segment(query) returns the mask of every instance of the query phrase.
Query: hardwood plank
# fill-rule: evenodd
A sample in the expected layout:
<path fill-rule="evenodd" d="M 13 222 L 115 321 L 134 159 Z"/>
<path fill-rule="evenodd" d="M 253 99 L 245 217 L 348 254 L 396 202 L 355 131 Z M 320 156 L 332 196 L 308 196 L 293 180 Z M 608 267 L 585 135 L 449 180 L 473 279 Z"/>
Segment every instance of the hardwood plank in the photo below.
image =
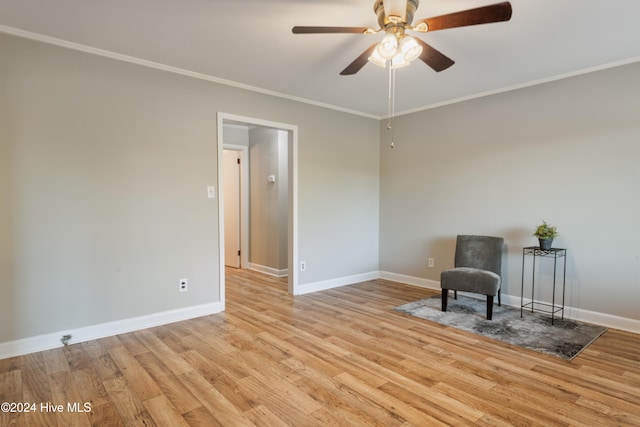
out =
<path fill-rule="evenodd" d="M 148 347 L 143 344 L 140 340 L 137 333 L 131 333 L 125 334 L 118 335 L 118 338 L 122 345 L 122 346 L 126 348 L 131 355 L 135 356 L 148 351 Z"/>
<path fill-rule="evenodd" d="M 211 427 L 222 426 L 215 418 L 209 410 L 203 406 L 199 406 L 199 407 L 193 410 L 186 413 L 182 414 L 183 418 L 185 419 L 189 426 L 194 427 Z"/>
<path fill-rule="evenodd" d="M 0 387 L 0 402 L 17 402 L 21 401 L 23 393 L 22 388 L 22 371 L 18 369 L 6 372 L 0 374 L 0 383 L 3 387 Z"/>
<path fill-rule="evenodd" d="M 180 375 L 180 378 L 184 385 L 192 391 L 193 395 L 197 397 L 202 406 L 206 407 L 219 426 L 250 426 L 254 424 L 245 416 L 243 412 L 211 384 L 194 371 Z"/>
<path fill-rule="evenodd" d="M 581 409 L 591 414 L 588 421 L 589 423 L 593 423 L 593 418 L 598 419 L 590 413 L 593 411 L 602 416 L 605 416 L 609 423 L 619 426 L 640 426 L 640 414 L 634 411 L 638 408 L 634 408 L 630 405 L 625 405 L 624 403 L 620 402 L 609 404 L 584 397 L 580 397 L 576 402 L 577 410 Z M 607 426 L 611 424 L 603 424 Z"/>
<path fill-rule="evenodd" d="M 89 355 L 85 349 L 82 345 L 73 344 L 75 345 L 67 345 L 62 348 L 65 357 L 67 361 L 68 366 L 70 370 L 90 368 L 91 364 L 91 360 Z"/>
<path fill-rule="evenodd" d="M 180 354 L 193 369 L 208 382 L 213 384 L 220 378 L 225 376 L 225 374 L 218 366 L 216 359 L 208 358 L 203 356 L 196 350 L 188 350 L 187 352 Z"/>
<path fill-rule="evenodd" d="M 20 357 L 12 357 L 10 358 L 4 359 L 0 359 L 0 374 L 5 373 L 16 370 L 19 370 L 22 358 Z"/>
<path fill-rule="evenodd" d="M 414 407 L 408 402 L 403 401 L 392 395 L 385 392 L 379 388 L 370 385 L 347 373 L 343 373 L 336 377 L 344 386 L 348 387 L 390 411 L 413 425 L 446 426 L 446 424 L 426 413 L 422 412 Z"/>
<path fill-rule="evenodd" d="M 95 372 L 98 377 L 102 381 L 113 380 L 122 376 L 122 373 L 109 353 L 102 347 L 101 342 L 93 341 L 81 344 L 86 349 L 91 361 L 91 370 Z"/>
<path fill-rule="evenodd" d="M 610 329 L 570 362 L 395 312 L 394 307 L 436 294 L 430 290 L 383 280 L 373 280 L 298 297 L 288 295 L 286 279 L 270 277 L 259 273 L 227 269 L 226 312 L 0 361 L 0 401 L 60 404 L 76 400 L 92 404 L 90 413 L 0 413 L 0 426 L 106 425 L 110 426 L 169 425 L 216 426 L 418 426 L 429 425 L 530 426 L 640 426 L 640 335 Z"/>
<path fill-rule="evenodd" d="M 8 371 L 0 372 L 0 403 L 13 403 L 24 402 L 22 397 L 23 395 L 21 370 L 17 369 Z M 0 413 L 0 426 L 9 426 L 18 425 L 19 420 L 23 415 L 19 412 L 13 412 L 2 410 Z"/>
<path fill-rule="evenodd" d="M 50 374 L 62 371 L 69 372 L 69 364 L 65 355 L 65 352 L 63 348 L 59 348 L 43 353 L 46 372 Z"/>
<path fill-rule="evenodd" d="M 399 399 L 444 424 L 450 426 L 474 425 L 476 421 L 484 415 L 482 412 L 472 410 L 464 405 L 460 405 L 455 402 L 451 401 L 449 405 L 442 405 L 438 403 L 436 399 L 431 398 L 435 393 L 431 390 L 418 394 L 418 390 L 405 387 L 390 382 L 378 388 L 382 391 Z"/>
<path fill-rule="evenodd" d="M 192 370 L 192 367 L 181 358 L 173 349 L 163 342 L 160 338 L 147 329 L 146 331 L 139 331 L 135 333 L 145 347 L 162 360 L 162 364 L 167 370 L 176 375 L 188 372 Z"/>
<path fill-rule="evenodd" d="M 55 405 L 61 405 L 62 411 L 54 413 L 57 419 L 58 425 L 70 426 L 91 426 L 90 420 L 86 412 L 70 412 L 69 404 L 74 405 L 72 408 L 80 408 L 84 411 L 84 398 L 77 394 L 77 389 L 72 387 L 71 374 L 68 370 L 66 371 L 61 370 L 54 372 L 49 375 L 52 393 L 52 403 Z"/>
<path fill-rule="evenodd" d="M 46 404 L 53 401 L 49 379 L 46 370 L 43 352 L 26 355 L 21 360 L 21 367 L 23 394 L 21 402 L 25 402 L 35 404 L 37 409 L 23 414 L 20 418 L 24 423 L 24 425 L 33 426 L 58 426 L 54 413 L 47 412 L 40 409 L 42 404 Z"/>
<path fill-rule="evenodd" d="M 156 423 L 160 426 L 185 427 L 189 427 L 189 425 L 185 419 L 181 415 L 178 410 L 174 407 L 166 396 L 161 395 L 154 398 L 146 400 L 143 404 Z"/>
<path fill-rule="evenodd" d="M 309 415 L 326 425 L 335 425 L 342 426 L 346 425 L 361 426 L 369 426 L 384 425 L 373 414 L 365 413 L 350 404 L 343 394 L 334 392 L 336 383 L 332 383 L 329 388 L 326 381 L 320 381 L 311 372 L 307 372 L 310 377 L 305 377 L 295 382 L 295 386 L 303 393 L 311 396 L 323 406 Z"/>
<path fill-rule="evenodd" d="M 279 418 L 265 406 L 260 405 L 245 412 L 245 414 L 256 426 L 265 427 L 285 427 L 289 425 Z"/>
<path fill-rule="evenodd" d="M 312 395 L 317 400 L 324 403 L 328 408 L 340 410 L 347 412 L 352 413 L 359 418 L 361 423 L 365 425 L 369 424 L 368 420 L 372 420 L 373 425 L 398 426 L 405 421 L 392 412 L 381 406 L 376 404 L 366 397 L 355 392 L 350 388 L 344 385 L 334 377 L 325 375 L 312 369 L 303 370 L 304 379 L 299 380 L 294 384 L 306 393 Z"/>
<path fill-rule="evenodd" d="M 136 358 L 140 364 L 149 374 L 162 391 L 164 399 L 170 403 L 181 414 L 194 410 L 201 406 L 196 398 L 174 373 L 166 368 L 156 354 L 148 352 L 147 353 L 139 354 Z M 149 408 L 145 400 L 145 407 Z"/>
<path fill-rule="evenodd" d="M 99 426 L 120 427 L 124 426 L 123 420 L 117 410 L 112 401 L 108 401 L 110 402 L 102 405 L 92 405 L 91 410 L 88 414 L 92 426 Z"/>
<path fill-rule="evenodd" d="M 527 401 L 518 399 L 513 397 L 509 400 L 505 400 L 503 397 L 493 393 L 486 393 L 481 390 L 477 390 L 472 388 L 461 389 L 442 382 L 433 387 L 437 390 L 456 400 L 460 404 L 475 408 L 514 426 L 530 426 L 534 425 L 547 426 L 568 426 L 568 424 L 562 423 L 558 420 L 553 418 L 553 414 L 548 414 L 541 411 L 539 407 L 529 406 Z"/>
<path fill-rule="evenodd" d="M 110 405 L 111 403 L 110 399 L 102 381 L 94 369 L 89 369 L 73 370 L 70 372 L 71 376 L 71 382 L 70 386 L 76 392 L 76 396 L 84 403 L 85 402 L 89 403 L 93 406 L 99 406 Z"/>
<path fill-rule="evenodd" d="M 254 377 L 250 376 L 242 379 L 238 383 L 240 391 L 246 395 L 252 395 L 258 404 L 268 407 L 277 417 L 281 419 L 289 425 L 298 426 L 322 426 L 321 422 L 315 422 L 307 416 L 321 407 L 310 397 L 299 393 L 295 393 L 295 386 L 287 387 L 286 383 L 270 384 L 266 384 Z"/>
<path fill-rule="evenodd" d="M 331 377 L 337 375 L 342 371 L 323 354 L 317 355 L 299 347 L 293 343 L 275 336 L 268 332 L 261 332 L 259 335 L 260 339 L 264 340 L 280 350 L 285 354 L 291 356 L 283 361 L 291 368 L 293 361 L 297 362 L 297 369 L 311 369 Z"/>
<path fill-rule="evenodd" d="M 131 353 L 124 347 L 116 347 L 109 350 L 109 353 L 122 372 L 126 380 L 128 386 L 139 399 L 141 401 L 145 401 L 151 398 L 162 395 L 162 391 L 154 381 L 149 373 L 142 367 Z"/>
<path fill-rule="evenodd" d="M 124 377 L 120 377 L 103 383 L 119 415 L 120 419 L 125 426 L 143 425 L 151 427 L 157 425 L 144 407 L 140 399 L 131 388 Z"/>

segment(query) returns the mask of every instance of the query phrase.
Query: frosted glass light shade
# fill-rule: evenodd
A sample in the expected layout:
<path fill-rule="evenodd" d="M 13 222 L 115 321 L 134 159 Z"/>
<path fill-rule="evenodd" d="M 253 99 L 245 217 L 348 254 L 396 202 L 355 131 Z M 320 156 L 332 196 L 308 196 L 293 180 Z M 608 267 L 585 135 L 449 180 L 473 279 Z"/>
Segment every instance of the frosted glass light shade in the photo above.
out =
<path fill-rule="evenodd" d="M 402 52 L 405 61 L 410 62 L 414 60 L 419 57 L 423 49 L 412 36 L 405 36 L 400 43 L 400 51 Z"/>
<path fill-rule="evenodd" d="M 400 52 L 396 56 L 395 55 L 391 61 L 391 67 L 395 69 L 405 67 L 409 65 L 410 63 L 402 52 Z"/>
<path fill-rule="evenodd" d="M 376 65 L 377 65 L 381 67 L 386 67 L 387 61 L 387 59 L 383 58 L 378 52 L 378 51 L 377 47 L 369 57 L 368 60 Z"/>
<path fill-rule="evenodd" d="M 393 33 L 387 33 L 377 47 L 376 50 L 381 57 L 386 59 L 390 59 L 396 55 L 398 47 L 398 41 L 396 37 Z"/>

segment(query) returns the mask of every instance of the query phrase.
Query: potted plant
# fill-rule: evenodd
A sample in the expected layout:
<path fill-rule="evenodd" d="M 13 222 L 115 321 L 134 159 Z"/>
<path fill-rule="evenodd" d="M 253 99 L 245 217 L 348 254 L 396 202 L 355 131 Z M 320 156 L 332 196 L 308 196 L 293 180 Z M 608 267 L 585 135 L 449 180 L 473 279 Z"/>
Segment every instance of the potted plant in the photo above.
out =
<path fill-rule="evenodd" d="M 543 221 L 542 224 L 538 225 L 533 235 L 539 239 L 539 244 L 541 249 L 546 250 L 551 249 L 553 240 L 558 234 L 556 227 L 552 225 L 546 223 L 546 221 Z"/>

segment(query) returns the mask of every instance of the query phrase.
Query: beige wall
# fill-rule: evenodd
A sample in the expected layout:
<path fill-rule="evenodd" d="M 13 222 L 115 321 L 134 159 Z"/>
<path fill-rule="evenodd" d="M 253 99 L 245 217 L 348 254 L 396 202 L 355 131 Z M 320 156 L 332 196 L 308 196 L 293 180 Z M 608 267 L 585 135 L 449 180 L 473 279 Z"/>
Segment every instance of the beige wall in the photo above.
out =
<path fill-rule="evenodd" d="M 287 211 L 288 201 L 288 178 L 287 163 L 288 153 L 286 136 L 289 132 L 274 129 L 257 127 L 249 130 L 250 148 L 249 152 L 250 170 L 250 205 L 249 209 L 250 227 L 249 231 L 250 237 L 249 262 L 257 267 L 265 267 L 274 271 L 286 270 L 288 265 L 288 233 L 288 215 Z M 270 175 L 274 175 L 276 181 L 272 183 L 267 180 Z M 281 132 L 285 137 L 282 144 L 280 136 Z"/>
<path fill-rule="evenodd" d="M 0 343 L 219 301 L 219 278 L 217 199 L 206 198 L 206 187 L 217 182 L 216 117 L 218 111 L 299 126 L 299 235 L 300 257 L 308 261 L 309 269 L 299 277 L 301 284 L 377 270 L 379 134 L 375 120 L 321 108 L 0 34 L 0 202 Z M 349 213 L 332 208 L 330 221 L 316 206 L 350 205 Z M 357 176 L 357 180 L 316 179 L 319 170 L 331 170 L 334 177 Z M 189 292 L 178 293 L 178 279 L 189 278 Z M 342 236 L 336 251 L 332 235 Z M 373 217 L 360 220 L 372 210 Z"/>
<path fill-rule="evenodd" d="M 640 128 L 640 64 L 636 64 L 396 118 L 395 127 L 396 149 L 390 150 L 382 122 L 0 34 L 0 310 L 0 343 L 39 335 L 219 301 L 217 200 L 206 199 L 206 186 L 217 184 L 216 113 L 221 112 L 299 126 L 298 176 L 299 259 L 307 262 L 307 271 L 298 274 L 303 293 L 306 285 L 380 270 L 434 280 L 453 262 L 453 237 L 459 233 L 501 234 L 506 238 L 505 293 L 519 295 L 522 246 L 533 244 L 532 227 L 543 219 L 558 225 L 561 235 L 556 244 L 568 248 L 568 304 L 583 309 L 640 320 L 636 302 L 640 297 L 640 255 L 636 243 L 640 210 L 637 193 Z M 178 279 L 189 278 L 189 292 L 178 294 Z M 436 257 L 436 268 L 426 268 L 426 257 Z"/>
<path fill-rule="evenodd" d="M 400 117 L 394 122 L 396 149 L 390 150 L 386 142 L 381 144 L 381 205 L 380 270 L 437 281 L 441 270 L 452 266 L 456 234 L 484 234 L 504 236 L 508 252 L 504 262 L 505 293 L 520 297 L 522 247 L 538 244 L 531 235 L 536 225 L 545 220 L 557 226 L 560 234 L 554 245 L 568 249 L 567 272 L 567 304 L 580 309 L 640 320 L 640 250 L 638 244 L 640 233 L 640 199 L 638 195 L 640 148 L 640 63 L 629 65 Z M 548 265 L 540 273 L 547 281 L 552 273 Z M 435 258 L 435 268 L 426 267 L 429 256 Z M 548 291 L 535 296 L 550 301 Z M 382 140 L 388 138 L 381 123 Z"/>

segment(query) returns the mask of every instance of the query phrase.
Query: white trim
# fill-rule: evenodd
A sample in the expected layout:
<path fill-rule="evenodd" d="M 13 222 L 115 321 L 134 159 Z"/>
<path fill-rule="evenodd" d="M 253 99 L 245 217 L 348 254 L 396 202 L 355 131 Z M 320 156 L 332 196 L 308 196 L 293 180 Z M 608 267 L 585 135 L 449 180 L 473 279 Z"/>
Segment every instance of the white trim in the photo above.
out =
<path fill-rule="evenodd" d="M 316 106 L 355 115 L 378 120 L 383 120 L 389 117 L 367 113 L 316 101 L 249 85 L 155 62 L 85 45 L 27 31 L 4 25 L 0 25 L 0 32 L 16 36 L 91 54 L 177 74 L 224 85 L 238 88 Z M 640 62 L 640 56 L 630 58 L 540 79 L 470 95 L 395 113 L 396 117 L 435 108 L 501 93 L 538 85 L 629 64 Z"/>
<path fill-rule="evenodd" d="M 288 269 L 278 269 L 253 263 L 248 263 L 247 266 L 248 269 L 266 274 L 271 276 L 278 277 L 286 277 L 288 274 Z"/>
<path fill-rule="evenodd" d="M 289 236 L 288 249 L 288 292 L 293 295 L 297 295 L 298 281 L 298 238 L 299 234 L 298 223 L 298 127 L 294 126 L 290 131 L 291 142 L 288 148 L 290 149 L 288 161 L 289 196 L 288 205 L 289 216 L 288 223 L 288 232 Z"/>
<path fill-rule="evenodd" d="M 222 160 L 224 141 L 224 122 L 231 122 L 266 127 L 283 130 L 289 132 L 290 140 L 288 158 L 290 169 L 288 175 L 289 179 L 288 192 L 289 205 L 288 218 L 288 273 L 288 292 L 297 295 L 298 277 L 297 269 L 292 267 L 297 265 L 298 259 L 298 126 L 226 113 L 217 112 L 217 133 L 218 159 L 217 163 L 218 173 L 218 221 L 219 243 L 219 268 L 220 298 L 224 306 L 225 300 L 224 241 L 224 213 L 222 188 L 223 184 L 222 167 Z"/>
<path fill-rule="evenodd" d="M 625 331 L 633 333 L 640 334 L 640 320 L 631 319 L 604 313 L 601 313 L 569 306 L 565 306 L 563 311 L 565 318 L 589 323 Z M 502 295 L 502 302 L 508 305 L 519 308 L 521 304 L 521 300 L 520 296 L 506 295 Z M 525 298 L 522 300 L 524 304 L 531 302 L 531 299 Z"/>
<path fill-rule="evenodd" d="M 395 117 L 414 113 L 453 104 L 493 95 L 512 91 L 525 88 L 544 84 L 586 74 L 630 64 L 640 62 L 640 56 L 636 56 L 628 59 L 613 62 L 574 71 L 518 84 L 478 93 L 454 99 L 450 99 L 445 101 L 395 113 Z M 380 119 L 388 119 L 388 116 L 385 116 Z"/>
<path fill-rule="evenodd" d="M 52 349 L 61 346 L 60 339 L 63 335 L 72 335 L 71 343 L 77 343 L 116 335 L 222 312 L 225 308 L 221 302 L 201 305 L 172 310 L 129 319 L 125 319 L 71 330 L 60 331 L 43 335 L 7 342 L 0 344 L 0 359 Z M 426 279 L 384 271 L 374 271 L 365 273 L 301 285 L 297 287 L 298 295 L 302 295 L 348 285 L 379 279 L 389 280 L 402 284 L 421 287 L 433 290 L 440 290 L 440 286 L 438 281 Z M 632 319 L 570 307 L 565 307 L 565 318 L 586 322 L 633 333 L 640 334 L 640 321 Z M 502 294 L 502 304 L 520 308 L 520 296 Z M 530 302 L 525 299 L 525 303 Z"/>
<path fill-rule="evenodd" d="M 334 288 L 342 286 L 349 285 L 366 281 L 378 279 L 380 274 L 376 271 L 359 274 L 338 278 L 304 284 L 299 286 L 297 295 L 302 295 Z"/>
<path fill-rule="evenodd" d="M 224 199 L 223 176 L 223 171 L 224 129 L 222 113 L 217 113 L 217 189 L 218 219 L 218 227 L 219 275 L 219 298 L 222 306 L 222 310 L 225 310 L 226 304 L 225 293 L 225 246 L 224 223 Z"/>
<path fill-rule="evenodd" d="M 596 312 L 573 307 L 565 306 L 564 310 L 564 314 L 567 319 L 586 322 L 633 333 L 640 334 L 640 320 L 626 318 L 609 314 Z M 438 291 L 442 290 L 439 281 L 432 280 L 383 271 L 379 271 L 379 278 Z M 520 308 L 521 304 L 521 297 L 507 294 L 501 294 L 501 303 L 513 307 Z M 477 294 L 470 294 L 462 292 L 459 294 L 477 297 Z M 525 304 L 531 302 L 526 297 L 523 301 Z"/>
<path fill-rule="evenodd" d="M 61 337 L 65 335 L 71 335 L 72 337 L 69 343 L 73 344 L 135 331 L 194 318 L 218 313 L 222 311 L 222 307 L 219 302 L 206 304 L 171 310 L 153 314 L 74 329 L 55 332 L 8 342 L 0 343 L 0 359 L 53 349 L 61 346 Z"/>
<path fill-rule="evenodd" d="M 85 45 L 53 37 L 43 35 L 19 29 L 3 25 L 0 25 L 0 32 L 15 36 L 37 41 L 70 49 L 125 62 L 189 77 L 238 88 L 307 104 L 338 111 L 359 116 L 380 120 L 380 116 L 366 113 L 287 94 L 257 87 L 188 70 L 114 52 Z"/>
<path fill-rule="evenodd" d="M 440 290 L 440 282 L 428 279 L 421 278 L 405 275 L 384 271 L 379 271 L 379 278 L 396 282 L 402 283 L 433 290 Z"/>

